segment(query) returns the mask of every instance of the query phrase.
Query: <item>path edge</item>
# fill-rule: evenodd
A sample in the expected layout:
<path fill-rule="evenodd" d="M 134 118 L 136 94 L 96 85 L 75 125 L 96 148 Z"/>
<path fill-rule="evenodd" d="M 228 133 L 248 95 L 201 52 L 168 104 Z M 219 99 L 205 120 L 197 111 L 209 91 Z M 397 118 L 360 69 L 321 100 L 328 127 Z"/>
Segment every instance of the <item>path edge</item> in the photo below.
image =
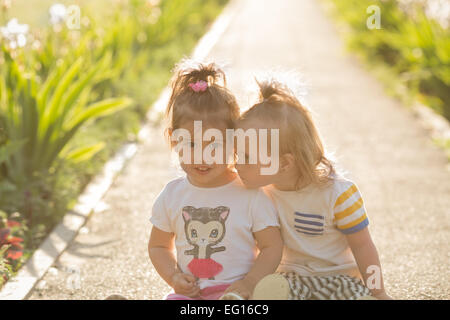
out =
<path fill-rule="evenodd" d="M 432 139 L 443 140 L 450 140 L 450 122 L 443 116 L 437 113 L 431 108 L 425 105 L 417 103 L 413 107 L 413 112 L 423 127 L 428 130 L 430 134 Z"/>
<path fill-rule="evenodd" d="M 149 137 L 151 127 L 158 122 L 164 109 L 170 97 L 170 89 L 168 85 L 161 93 L 148 112 L 138 134 L 138 142 L 125 142 L 113 157 L 104 165 L 103 169 L 87 186 L 79 197 L 75 206 L 65 214 L 61 221 L 50 233 L 21 268 L 16 275 L 8 280 L 0 290 L 0 300 L 22 300 L 27 299 L 36 285 L 78 234 L 80 229 L 84 226 L 91 215 L 95 213 L 97 206 L 101 206 L 101 201 L 114 182 L 116 178 L 138 151 L 140 141 Z M 193 59 L 201 61 L 205 59 L 211 50 L 228 27 L 237 10 L 237 0 L 230 0 L 208 30 L 198 42 L 191 55 Z"/>

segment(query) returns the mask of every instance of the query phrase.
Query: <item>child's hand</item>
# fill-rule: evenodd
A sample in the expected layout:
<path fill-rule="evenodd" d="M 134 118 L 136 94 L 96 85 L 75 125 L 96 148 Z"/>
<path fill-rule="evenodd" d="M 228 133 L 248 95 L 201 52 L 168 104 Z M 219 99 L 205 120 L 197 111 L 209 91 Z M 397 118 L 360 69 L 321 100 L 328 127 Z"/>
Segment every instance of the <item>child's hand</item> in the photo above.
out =
<path fill-rule="evenodd" d="M 179 272 L 176 272 L 172 277 L 171 285 L 175 292 L 175 293 L 183 295 L 189 297 L 195 297 L 199 295 L 200 291 L 200 289 L 196 282 L 196 278 L 194 276 L 187 274 Z"/>
<path fill-rule="evenodd" d="M 244 280 L 238 280 L 230 285 L 224 293 L 225 294 L 229 292 L 232 292 L 237 294 L 246 300 L 250 299 L 251 296 L 254 288 L 250 283 Z"/>

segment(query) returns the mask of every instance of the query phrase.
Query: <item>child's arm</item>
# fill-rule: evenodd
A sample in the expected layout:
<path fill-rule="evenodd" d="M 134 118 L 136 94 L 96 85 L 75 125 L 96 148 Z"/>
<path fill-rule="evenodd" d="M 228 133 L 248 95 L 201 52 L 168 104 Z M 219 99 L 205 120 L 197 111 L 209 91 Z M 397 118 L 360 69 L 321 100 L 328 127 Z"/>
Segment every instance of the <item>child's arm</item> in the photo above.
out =
<path fill-rule="evenodd" d="M 367 227 L 357 232 L 347 235 L 347 240 L 352 251 L 362 276 L 367 287 L 369 276 L 372 280 L 373 277 L 380 277 L 374 281 L 376 288 L 369 288 L 371 291 L 373 296 L 379 299 L 392 299 L 385 292 L 380 262 L 376 248 L 372 240 Z M 370 266 L 375 266 L 375 272 Z"/>
<path fill-rule="evenodd" d="M 251 296 L 258 281 L 267 275 L 275 272 L 281 260 L 283 247 L 283 243 L 281 237 L 280 232 L 278 227 L 268 227 L 260 231 L 254 232 L 254 237 L 257 243 L 257 246 L 260 251 L 251 269 L 247 274 L 244 279 L 234 282 L 225 292 L 235 292 L 245 299 L 249 299 Z"/>
<path fill-rule="evenodd" d="M 174 252 L 174 233 L 165 232 L 153 226 L 148 245 L 148 250 L 149 256 L 156 270 L 161 277 L 173 288 L 176 293 L 191 297 L 197 296 L 200 290 L 196 282 L 196 278 L 191 275 L 183 273 L 177 268 L 177 264 Z"/>

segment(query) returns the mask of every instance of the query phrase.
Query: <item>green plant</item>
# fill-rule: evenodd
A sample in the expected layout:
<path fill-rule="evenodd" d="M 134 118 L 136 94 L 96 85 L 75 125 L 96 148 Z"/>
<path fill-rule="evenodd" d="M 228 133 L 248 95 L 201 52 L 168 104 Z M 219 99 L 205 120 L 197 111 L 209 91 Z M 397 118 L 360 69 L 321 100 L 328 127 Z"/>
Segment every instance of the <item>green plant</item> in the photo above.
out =
<path fill-rule="evenodd" d="M 3 285 L 8 279 L 12 273 L 12 268 L 8 261 L 5 257 L 7 251 L 9 247 L 10 246 L 4 246 L 0 247 L 0 289 Z"/>
<path fill-rule="evenodd" d="M 16 183 L 23 183 L 24 178 L 31 178 L 34 171 L 41 171 L 49 169 L 54 162 L 57 156 L 61 154 L 67 144 L 81 126 L 86 122 L 118 111 L 130 105 L 131 100 L 127 98 L 118 98 L 103 100 L 89 104 L 89 92 L 99 75 L 107 67 L 108 55 L 98 65 L 87 70 L 80 75 L 83 58 L 79 58 L 66 70 L 68 63 L 63 64 L 51 73 L 48 78 L 41 86 L 31 77 L 27 78 L 19 69 L 17 65 L 6 52 L 6 76 L 0 83 L 0 98 L 6 132 L 10 140 L 14 142 L 14 152 L 10 151 L 6 155 L 7 178 Z M 93 148 L 97 149 L 98 145 L 66 153 L 72 157 L 76 155 L 83 158 L 86 152 L 92 152 Z"/>
<path fill-rule="evenodd" d="M 395 76 L 394 82 L 400 83 L 408 89 L 408 94 L 439 113 L 450 119 L 450 30 L 444 28 L 437 22 L 427 17 L 422 6 L 417 5 L 408 12 L 404 12 L 399 6 L 398 2 L 393 0 L 376 1 L 362 0 L 329 0 L 334 6 L 336 18 L 345 23 L 349 29 L 347 34 L 349 48 L 358 53 L 371 66 L 384 68 L 386 66 L 390 69 L 390 73 Z M 365 22 L 368 17 L 366 13 L 367 6 L 375 4 L 379 6 L 381 14 L 381 29 L 368 29 Z"/>
<path fill-rule="evenodd" d="M 23 236 L 25 229 L 21 223 L 13 219 L 9 219 L 7 214 L 0 210 L 0 287 L 12 274 L 14 269 L 15 269 L 22 263 L 23 249 L 24 249 L 22 244 L 23 240 Z M 15 217 L 18 218 L 16 213 Z"/>
<path fill-rule="evenodd" d="M 79 57 L 70 67 L 67 61 L 51 72 L 44 83 L 39 83 L 32 73 L 28 74 L 22 70 L 6 49 L 3 49 L 5 60 L 2 79 L 0 77 L 0 115 L 5 134 L 8 140 L 0 149 L 0 163 L 2 170 L 3 185 L 15 185 L 15 191 L 22 193 L 48 174 L 58 159 L 87 160 L 103 146 L 102 141 L 89 146 L 83 146 L 75 150 L 69 150 L 67 146 L 78 130 L 87 122 L 116 112 L 129 106 L 132 101 L 128 98 L 111 98 L 98 101 L 90 102 L 90 93 L 94 85 L 106 77 L 102 74 L 109 66 L 111 56 L 107 54 L 94 66 L 89 66 L 83 70 L 84 57 Z"/>

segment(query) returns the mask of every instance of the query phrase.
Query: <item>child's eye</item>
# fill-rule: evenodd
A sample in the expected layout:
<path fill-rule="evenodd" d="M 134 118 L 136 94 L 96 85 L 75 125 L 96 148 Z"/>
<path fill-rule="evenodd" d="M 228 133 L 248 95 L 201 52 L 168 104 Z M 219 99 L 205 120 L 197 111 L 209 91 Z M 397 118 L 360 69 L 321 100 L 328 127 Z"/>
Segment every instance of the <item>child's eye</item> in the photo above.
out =
<path fill-rule="evenodd" d="M 196 238 L 197 236 L 197 231 L 194 229 L 192 229 L 191 232 L 191 236 L 192 238 Z"/>
<path fill-rule="evenodd" d="M 213 229 L 210 234 L 211 239 L 212 238 L 216 238 L 218 235 L 218 229 Z"/>

